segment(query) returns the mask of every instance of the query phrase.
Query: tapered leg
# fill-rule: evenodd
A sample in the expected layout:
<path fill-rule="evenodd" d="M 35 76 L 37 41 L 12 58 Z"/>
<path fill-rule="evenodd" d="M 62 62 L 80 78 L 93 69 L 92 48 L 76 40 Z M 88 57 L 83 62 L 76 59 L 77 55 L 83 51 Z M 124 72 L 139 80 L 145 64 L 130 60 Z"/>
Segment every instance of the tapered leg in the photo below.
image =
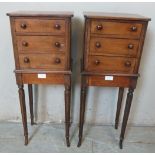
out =
<path fill-rule="evenodd" d="M 69 77 L 68 80 L 69 80 L 67 84 L 65 84 L 65 121 L 66 135 L 66 141 L 68 148 L 70 146 L 69 135 L 70 121 L 70 111 L 71 97 L 71 82 Z"/>
<path fill-rule="evenodd" d="M 119 128 L 118 127 L 119 119 L 121 107 L 122 101 L 124 90 L 124 88 L 120 87 L 119 90 L 118 96 L 117 107 L 115 121 L 115 129 Z"/>
<path fill-rule="evenodd" d="M 28 135 L 27 120 L 26 110 L 25 99 L 25 95 L 23 87 L 24 86 L 19 84 L 18 86 L 19 90 L 18 89 L 19 94 L 20 104 L 21 109 L 22 119 L 24 131 L 25 141 L 25 145 L 29 144 L 28 143 Z"/>
<path fill-rule="evenodd" d="M 124 113 L 122 127 L 120 136 L 120 140 L 119 145 L 121 150 L 123 148 L 123 144 L 124 136 L 125 132 L 128 119 L 131 105 L 133 96 L 134 89 L 130 88 L 129 88 L 127 96 L 125 108 Z"/>
<path fill-rule="evenodd" d="M 86 97 L 87 85 L 86 87 L 84 77 L 82 77 L 81 84 L 81 91 L 80 106 L 80 111 L 79 126 L 79 141 L 77 146 L 80 147 L 81 145 L 82 140 L 83 130 L 84 119 L 85 111 Z"/>
<path fill-rule="evenodd" d="M 34 120 L 33 107 L 33 93 L 32 84 L 28 84 L 28 88 L 29 98 L 29 103 L 30 111 L 31 125 L 34 125 Z"/>

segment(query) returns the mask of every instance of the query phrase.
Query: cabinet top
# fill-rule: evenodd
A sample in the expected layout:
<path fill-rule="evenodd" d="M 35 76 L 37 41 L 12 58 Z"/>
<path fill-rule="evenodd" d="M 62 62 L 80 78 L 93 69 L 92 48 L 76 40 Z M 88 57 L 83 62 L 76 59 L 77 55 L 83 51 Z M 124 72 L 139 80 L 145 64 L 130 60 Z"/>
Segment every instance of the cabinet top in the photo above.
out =
<path fill-rule="evenodd" d="M 37 17 L 35 16 L 40 17 L 50 17 L 48 16 L 53 17 L 73 17 L 73 12 L 69 12 L 55 11 L 15 11 L 17 12 L 13 12 L 7 13 L 8 16 L 19 17 Z"/>
<path fill-rule="evenodd" d="M 114 13 L 98 12 L 85 12 L 83 13 L 85 18 L 89 18 L 104 19 L 109 19 L 116 20 L 114 19 L 126 20 L 133 20 L 137 21 L 135 20 L 146 21 L 150 21 L 151 19 L 152 18 L 148 18 L 137 14 L 133 14 L 119 13 Z"/>

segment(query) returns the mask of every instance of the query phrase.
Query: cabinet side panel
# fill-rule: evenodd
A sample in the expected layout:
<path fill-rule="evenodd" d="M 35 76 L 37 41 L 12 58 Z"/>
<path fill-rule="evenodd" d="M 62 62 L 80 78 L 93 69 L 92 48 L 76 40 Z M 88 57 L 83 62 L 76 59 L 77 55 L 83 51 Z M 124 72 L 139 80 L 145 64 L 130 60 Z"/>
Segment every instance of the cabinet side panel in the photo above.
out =
<path fill-rule="evenodd" d="M 15 69 L 18 70 L 20 69 L 19 60 L 18 51 L 16 39 L 15 30 L 15 21 L 14 17 L 10 17 L 10 23 L 11 29 L 12 39 L 13 49 L 14 55 L 15 65 Z M 19 84 L 23 83 L 22 82 L 22 74 L 16 74 L 16 82 Z"/>

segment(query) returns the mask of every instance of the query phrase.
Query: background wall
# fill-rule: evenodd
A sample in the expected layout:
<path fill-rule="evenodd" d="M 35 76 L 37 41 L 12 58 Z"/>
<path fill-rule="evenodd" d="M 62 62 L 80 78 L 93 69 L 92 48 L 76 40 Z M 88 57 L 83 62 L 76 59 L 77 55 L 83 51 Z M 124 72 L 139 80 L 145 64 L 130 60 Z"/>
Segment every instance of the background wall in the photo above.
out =
<path fill-rule="evenodd" d="M 133 125 L 155 125 L 155 81 L 154 83 L 155 75 L 155 7 L 155 3 L 0 3 L 0 74 L 0 121 L 21 121 L 21 117 L 18 98 L 17 88 L 14 73 L 13 74 L 14 66 L 14 61 L 13 52 L 10 29 L 9 19 L 6 15 L 7 12 L 22 10 L 55 11 L 74 11 L 74 15 L 72 29 L 72 55 L 74 63 L 74 76 L 73 80 L 74 84 L 73 90 L 73 94 L 72 113 L 73 111 L 72 119 L 74 123 L 77 123 L 79 117 L 80 89 L 79 85 L 80 83 L 79 78 L 80 74 L 79 70 L 80 64 L 80 58 L 82 49 L 83 27 L 84 18 L 82 12 L 85 11 L 94 11 L 113 12 L 136 13 L 149 17 L 153 20 L 149 24 L 144 48 L 140 68 L 141 76 L 138 81 L 137 89 L 135 90 L 132 108 L 129 122 Z M 54 122 L 59 123 L 64 122 L 64 86 L 40 85 L 34 87 L 35 101 L 35 117 L 37 121 L 46 122 Z M 118 89 L 116 88 L 91 87 L 89 90 L 86 111 L 86 123 L 107 124 L 114 124 Z M 26 98 L 28 98 L 27 93 L 27 87 L 25 84 Z M 29 117 L 29 108 L 27 105 L 28 119 Z M 126 95 L 125 93 L 124 98 L 125 100 Z"/>

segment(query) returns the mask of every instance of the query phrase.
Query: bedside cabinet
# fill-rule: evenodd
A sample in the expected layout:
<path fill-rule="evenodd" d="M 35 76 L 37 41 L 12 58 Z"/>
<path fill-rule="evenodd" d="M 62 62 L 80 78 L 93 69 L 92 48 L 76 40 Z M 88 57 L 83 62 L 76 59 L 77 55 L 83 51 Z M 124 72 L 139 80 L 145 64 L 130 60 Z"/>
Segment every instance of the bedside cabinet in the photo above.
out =
<path fill-rule="evenodd" d="M 98 86 L 115 87 L 119 87 L 119 91 L 118 98 L 116 115 L 115 124 L 115 128 L 118 129 L 118 124 L 124 88 L 128 88 L 128 90 L 124 114 L 119 144 L 121 149 L 123 141 L 128 118 L 134 90 L 136 87 L 137 80 L 139 76 L 138 70 L 140 63 L 145 36 L 148 23 L 150 19 L 139 15 L 125 14 L 116 14 L 96 12 L 87 12 L 84 13 L 85 19 L 85 28 L 84 43 L 84 47 L 81 72 L 81 98 L 80 111 L 79 134 L 79 141 L 78 146 L 80 146 L 82 141 L 83 126 L 84 122 L 85 107 L 87 87 L 90 86 Z"/>
<path fill-rule="evenodd" d="M 72 12 L 24 12 L 14 12 L 6 14 L 11 17 L 10 18 L 12 36 L 14 52 L 15 64 L 16 68 L 15 70 L 16 80 L 19 90 L 19 95 L 21 111 L 24 130 L 25 141 L 25 145 L 29 144 L 28 143 L 28 136 L 27 121 L 26 108 L 25 103 L 24 84 L 28 84 L 29 99 L 31 119 L 31 124 L 34 125 L 33 104 L 33 97 L 32 84 L 60 84 L 65 86 L 65 118 L 66 134 L 66 138 L 67 146 L 71 145 L 70 144 L 69 139 L 70 115 L 71 93 L 71 30 L 71 17 L 73 16 Z"/>

